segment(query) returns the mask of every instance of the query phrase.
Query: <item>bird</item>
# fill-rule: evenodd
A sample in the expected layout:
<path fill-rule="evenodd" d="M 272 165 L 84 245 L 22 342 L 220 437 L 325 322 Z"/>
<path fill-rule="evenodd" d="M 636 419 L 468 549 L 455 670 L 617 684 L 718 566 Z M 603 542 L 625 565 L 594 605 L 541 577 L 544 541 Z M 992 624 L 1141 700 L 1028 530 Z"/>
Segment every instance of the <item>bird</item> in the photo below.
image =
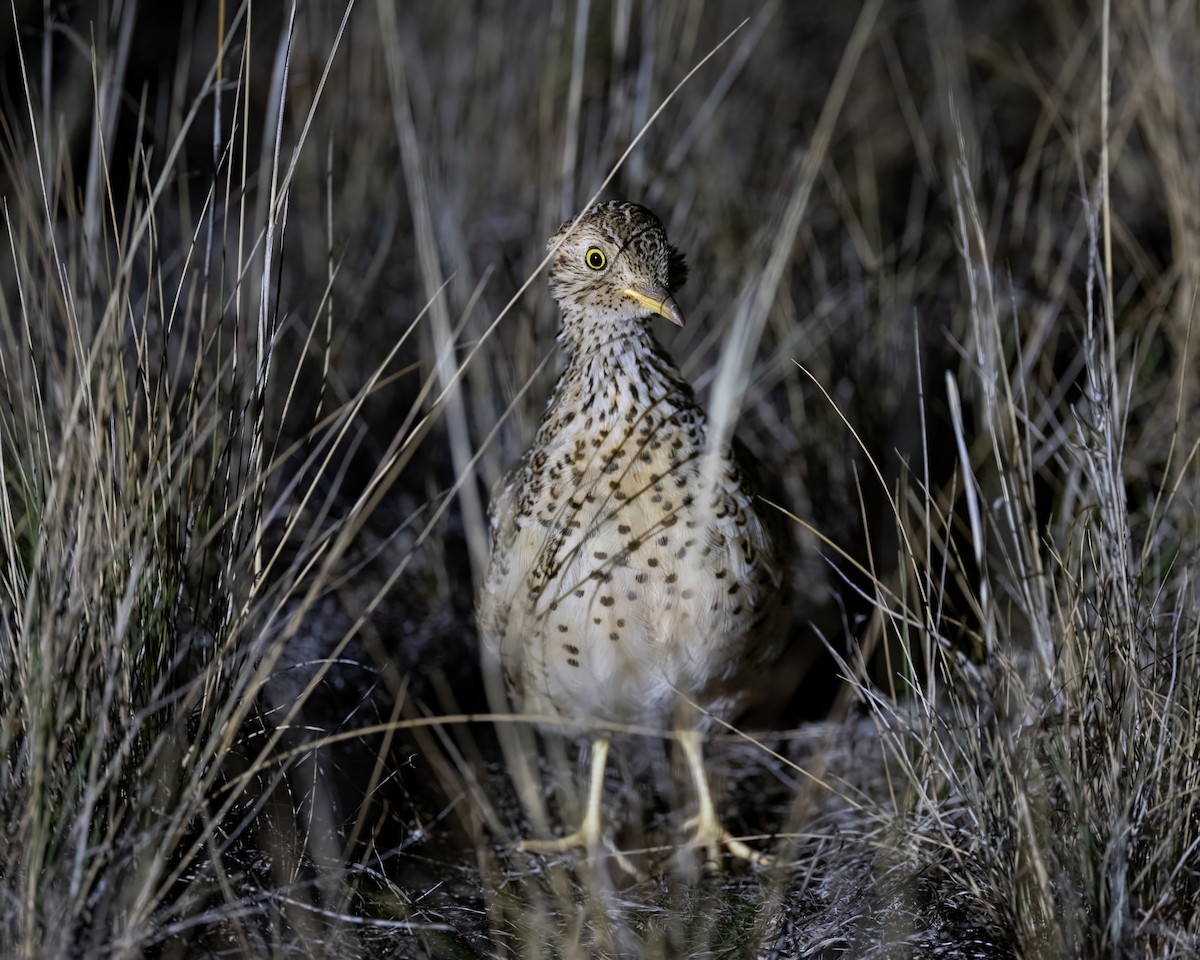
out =
<path fill-rule="evenodd" d="M 681 327 L 685 320 L 675 297 L 687 268 L 656 214 L 634 202 L 611 200 L 597 203 L 559 228 L 549 240 L 549 287 L 560 309 L 558 343 L 567 357 L 532 443 L 518 464 L 495 484 L 490 505 L 491 557 L 476 605 L 483 646 L 499 661 L 510 697 L 519 708 L 593 738 L 589 787 L 581 827 L 558 839 L 524 841 L 522 849 L 564 851 L 581 847 L 598 854 L 603 838 L 602 795 L 610 741 L 611 724 L 671 725 L 684 752 L 696 795 L 697 813 L 684 824 L 691 845 L 715 861 L 722 846 L 734 856 L 762 864 L 770 860 L 727 832 L 718 816 L 703 765 L 703 737 L 716 721 L 734 717 L 747 706 L 784 645 L 790 584 L 778 512 L 757 497 L 748 458 L 736 443 L 709 450 L 709 422 L 691 387 L 650 329 L 655 315 Z"/>

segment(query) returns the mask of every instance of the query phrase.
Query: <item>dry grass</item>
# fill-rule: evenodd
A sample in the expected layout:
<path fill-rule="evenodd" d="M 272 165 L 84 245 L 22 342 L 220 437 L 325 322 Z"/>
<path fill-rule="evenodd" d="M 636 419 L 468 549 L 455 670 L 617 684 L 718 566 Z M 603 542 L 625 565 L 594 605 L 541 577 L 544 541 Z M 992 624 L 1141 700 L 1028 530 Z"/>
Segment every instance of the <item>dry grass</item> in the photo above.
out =
<path fill-rule="evenodd" d="M 731 956 L 1192 957 L 1200 950 L 1200 635 L 1195 303 L 1200 244 L 1195 4 L 971 5 L 704 3 L 304 4 L 292 9 L 198 1 L 184 11 L 8 7 L 0 124 L 0 458 L 0 951 L 6 956 Z M 486 550 L 485 492 L 529 440 L 554 371 L 554 313 L 540 273 L 544 237 L 596 193 L 640 200 L 658 212 L 693 268 L 679 299 L 689 323 L 669 344 L 686 373 L 779 481 L 771 498 L 795 519 L 797 605 L 792 653 L 763 691 L 762 736 L 733 730 L 710 750 L 733 825 L 777 855 L 774 869 L 704 875 L 676 849 L 686 794 L 663 737 L 629 731 L 608 791 L 620 846 L 638 851 L 649 878 L 513 852 L 511 840 L 571 818 L 580 768 L 573 746 L 491 711 L 472 630 L 472 594 Z"/>

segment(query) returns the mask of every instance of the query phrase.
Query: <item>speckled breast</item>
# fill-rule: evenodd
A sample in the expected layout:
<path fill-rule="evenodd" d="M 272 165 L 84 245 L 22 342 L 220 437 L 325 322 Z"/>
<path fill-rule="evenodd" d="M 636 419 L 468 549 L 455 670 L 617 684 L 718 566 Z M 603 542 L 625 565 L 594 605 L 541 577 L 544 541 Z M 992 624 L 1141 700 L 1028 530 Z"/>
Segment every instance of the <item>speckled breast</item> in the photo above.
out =
<path fill-rule="evenodd" d="M 610 410 L 583 411 L 543 437 L 525 466 L 511 568 L 517 575 L 498 648 L 511 684 L 528 711 L 555 714 L 585 723 L 588 719 L 661 724 L 684 697 L 721 716 L 734 712 L 749 691 L 748 677 L 763 667 L 778 645 L 771 628 L 782 596 L 776 549 L 732 458 L 726 456 L 706 465 L 703 418 L 695 407 L 676 408 L 665 400 L 635 408 L 635 415 L 605 416 Z"/>

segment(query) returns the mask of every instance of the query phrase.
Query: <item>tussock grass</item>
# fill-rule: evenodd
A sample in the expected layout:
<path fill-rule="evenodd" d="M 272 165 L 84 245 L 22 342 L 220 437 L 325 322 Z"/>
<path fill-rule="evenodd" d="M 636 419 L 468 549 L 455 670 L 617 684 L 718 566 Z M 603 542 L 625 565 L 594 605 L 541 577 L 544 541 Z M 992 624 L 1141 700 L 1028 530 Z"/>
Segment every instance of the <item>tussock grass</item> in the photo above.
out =
<path fill-rule="evenodd" d="M 1200 744 L 1196 308 L 1195 5 L 901 5 L 884 1 L 845 11 L 791 4 L 330 5 L 194 4 L 181 13 L 8 8 L 0 121 L 0 545 L 0 951 L 6 956 L 734 956 L 1193 957 L 1200 946 Z M 555 368 L 555 315 L 539 274 L 546 235 L 603 188 L 649 205 L 690 259 L 692 278 L 679 297 L 689 322 L 669 343 L 686 374 L 776 480 L 769 497 L 792 518 L 797 540 L 795 644 L 764 688 L 760 712 L 708 748 L 730 824 L 776 856 L 771 870 L 704 875 L 676 848 L 689 794 L 661 731 L 621 731 L 606 795 L 618 843 L 648 867 L 640 881 L 572 859 L 517 855 L 510 843 L 574 818 L 585 758 L 489 694 L 472 631 L 472 595 L 486 552 L 486 491 L 529 441 Z"/>

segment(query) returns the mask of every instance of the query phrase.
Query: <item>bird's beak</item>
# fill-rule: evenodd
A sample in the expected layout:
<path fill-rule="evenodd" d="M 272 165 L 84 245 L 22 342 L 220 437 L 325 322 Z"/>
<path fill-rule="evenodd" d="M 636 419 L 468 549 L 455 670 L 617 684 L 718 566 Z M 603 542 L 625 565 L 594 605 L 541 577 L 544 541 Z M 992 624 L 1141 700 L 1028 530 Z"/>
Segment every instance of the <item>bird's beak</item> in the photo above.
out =
<path fill-rule="evenodd" d="M 678 326 L 683 326 L 683 316 L 676 302 L 666 289 L 656 285 L 642 288 L 631 287 L 624 290 L 623 294 L 651 311 L 667 319 Z"/>

